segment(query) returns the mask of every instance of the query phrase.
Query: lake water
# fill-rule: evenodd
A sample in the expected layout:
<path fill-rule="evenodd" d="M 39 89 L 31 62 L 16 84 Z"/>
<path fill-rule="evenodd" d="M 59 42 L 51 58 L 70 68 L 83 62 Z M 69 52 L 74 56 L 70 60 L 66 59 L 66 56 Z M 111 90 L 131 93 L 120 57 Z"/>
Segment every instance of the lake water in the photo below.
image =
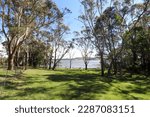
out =
<path fill-rule="evenodd" d="M 72 68 L 85 68 L 85 67 L 84 63 L 82 59 L 73 59 L 72 62 Z M 100 64 L 99 59 L 95 59 L 93 60 L 89 60 L 88 68 L 100 68 Z M 61 60 L 58 66 L 60 68 L 70 68 L 70 60 L 66 59 L 62 60 Z"/>

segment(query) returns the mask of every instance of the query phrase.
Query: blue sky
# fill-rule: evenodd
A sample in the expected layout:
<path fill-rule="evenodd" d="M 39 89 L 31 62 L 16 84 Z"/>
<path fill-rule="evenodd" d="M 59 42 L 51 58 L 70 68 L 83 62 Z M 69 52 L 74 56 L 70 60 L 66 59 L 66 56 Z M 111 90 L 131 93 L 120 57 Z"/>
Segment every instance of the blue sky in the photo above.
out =
<path fill-rule="evenodd" d="M 57 5 L 60 9 L 62 9 L 66 7 L 70 10 L 71 10 L 72 13 L 65 16 L 64 18 L 65 24 L 69 26 L 71 30 L 71 32 L 75 31 L 79 31 L 81 29 L 82 23 L 77 20 L 77 19 L 81 12 L 81 6 L 79 0 L 53 0 Z M 69 35 L 69 37 L 65 37 L 68 39 L 73 38 L 73 35 Z"/>
<path fill-rule="evenodd" d="M 71 30 L 70 29 L 71 34 L 65 36 L 64 38 L 68 40 L 72 40 L 70 39 L 74 38 L 73 31 L 80 31 L 81 29 L 82 23 L 77 20 L 77 19 L 81 12 L 81 6 L 79 0 L 53 0 L 57 5 L 60 9 L 61 10 L 65 8 L 65 7 L 69 9 L 69 11 L 70 9 L 72 13 L 65 16 L 64 19 L 65 24 L 68 25 Z M 75 55 L 72 57 L 81 57 L 81 52 L 77 49 L 75 49 L 71 52 Z M 63 58 L 69 58 L 69 54 L 68 54 Z"/>
<path fill-rule="evenodd" d="M 64 38 L 67 40 L 72 40 L 70 39 L 74 38 L 73 31 L 80 31 L 83 24 L 79 21 L 77 19 L 80 14 L 81 16 L 82 11 L 82 7 L 80 3 L 80 0 L 53 0 L 57 5 L 60 9 L 61 10 L 66 7 L 71 10 L 72 13 L 65 16 L 64 18 L 65 24 L 69 26 L 71 30 L 70 32 L 72 33 L 70 35 L 66 35 Z M 73 50 L 76 51 L 73 53 L 75 53 L 74 57 L 81 57 L 80 51 L 77 49 Z M 141 0 L 134 0 L 135 3 L 143 1 Z M 93 57 L 96 53 L 95 51 L 93 54 Z M 67 58 L 68 58 L 68 55 L 64 56 Z"/>
<path fill-rule="evenodd" d="M 57 5 L 60 9 L 61 10 L 66 7 L 71 10 L 72 13 L 65 16 L 64 18 L 65 24 L 69 26 L 71 30 L 72 33 L 74 32 L 72 31 L 80 31 L 81 29 L 82 23 L 76 19 L 79 17 L 77 16 L 81 15 L 82 9 L 82 7 L 80 3 L 80 0 L 53 0 Z M 67 36 L 65 36 L 66 39 L 70 39 L 73 38 L 73 34 L 71 34 Z M 141 0 L 134 0 L 135 3 L 143 1 Z"/>

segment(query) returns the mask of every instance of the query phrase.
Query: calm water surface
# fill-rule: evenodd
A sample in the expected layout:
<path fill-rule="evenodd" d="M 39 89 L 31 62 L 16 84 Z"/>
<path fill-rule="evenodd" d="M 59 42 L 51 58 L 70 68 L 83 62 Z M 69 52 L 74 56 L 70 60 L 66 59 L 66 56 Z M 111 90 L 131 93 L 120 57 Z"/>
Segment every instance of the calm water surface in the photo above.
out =
<path fill-rule="evenodd" d="M 84 63 L 82 59 L 73 59 L 72 62 L 72 68 L 85 68 L 85 67 Z M 95 60 L 89 60 L 88 68 L 100 68 L 100 64 L 98 59 L 93 59 Z M 60 68 L 70 68 L 70 60 L 66 59 L 62 60 L 61 60 L 58 66 Z"/>

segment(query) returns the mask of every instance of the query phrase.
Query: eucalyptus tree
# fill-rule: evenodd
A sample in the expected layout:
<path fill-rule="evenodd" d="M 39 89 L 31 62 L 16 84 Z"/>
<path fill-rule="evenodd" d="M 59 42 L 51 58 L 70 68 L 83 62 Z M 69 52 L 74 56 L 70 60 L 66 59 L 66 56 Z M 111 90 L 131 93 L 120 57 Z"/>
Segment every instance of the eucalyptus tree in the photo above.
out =
<path fill-rule="evenodd" d="M 77 46 L 81 53 L 83 61 L 84 61 L 85 66 L 85 70 L 89 69 L 88 68 L 88 65 L 91 58 L 92 52 L 93 54 L 93 49 L 94 49 L 93 45 L 91 41 L 92 36 L 91 35 L 90 30 L 88 30 L 88 26 L 87 28 L 83 30 L 79 33 L 80 32 L 74 32 L 77 34 L 75 36 L 78 38 L 75 38 L 75 42 Z"/>
<path fill-rule="evenodd" d="M 37 33 L 35 32 L 45 28 L 46 28 L 47 25 L 51 25 L 57 19 L 63 16 L 62 14 L 57 7 L 55 3 L 54 3 L 50 0 L 6 0 L 1 0 L 0 3 L 0 15 L 1 25 L 1 29 L 3 36 L 6 40 L 6 46 L 8 53 L 8 70 L 12 70 L 14 66 L 14 58 L 15 54 L 18 50 L 18 48 L 22 45 L 25 40 L 29 39 L 29 36 Z"/>
<path fill-rule="evenodd" d="M 118 14 L 114 7 L 112 7 L 113 3 L 113 0 L 84 0 L 80 3 L 82 3 L 83 7 L 84 8 L 83 13 L 79 18 L 80 21 L 83 22 L 84 25 L 89 27 L 94 37 L 92 40 L 93 44 L 94 44 L 98 54 L 100 56 L 101 70 L 101 75 L 104 76 L 106 54 L 110 53 L 110 50 L 112 53 L 112 45 L 115 50 L 115 46 L 118 41 L 114 41 L 115 36 L 117 35 L 112 32 L 116 32 L 115 30 L 111 30 L 119 26 L 118 22 L 122 19 L 121 16 L 115 14 Z M 109 62 L 107 63 L 111 63 L 111 64 L 113 63 Z M 116 24 L 115 25 L 115 26 L 112 25 Z M 109 68 L 111 68 L 110 66 Z M 118 16 L 120 17 L 117 17 Z"/>
<path fill-rule="evenodd" d="M 122 45 L 122 40 L 121 36 L 123 28 L 124 23 L 123 18 L 119 12 L 114 8 L 116 7 L 107 7 L 103 13 L 97 20 L 96 24 L 95 29 L 101 36 L 102 34 L 102 38 L 104 39 L 105 46 L 105 50 L 108 56 L 108 58 L 109 62 L 106 64 L 109 64 L 108 71 L 108 75 L 110 75 L 110 72 L 113 66 L 114 69 L 114 74 L 118 73 L 117 72 L 117 61 L 120 61 L 118 60 L 120 55 L 121 55 Z"/>
<path fill-rule="evenodd" d="M 70 48 L 68 55 L 69 53 L 69 68 L 71 69 L 72 68 L 72 64 L 73 58 L 75 54 L 74 48 L 74 44 L 72 48 Z"/>
<path fill-rule="evenodd" d="M 132 46 L 132 48 L 130 48 L 131 52 L 131 56 L 132 62 L 130 66 L 131 66 L 133 72 L 135 72 L 137 68 L 138 64 L 138 55 L 139 57 L 138 53 L 139 55 L 138 49 L 139 51 L 138 47 L 140 47 L 141 43 L 141 41 L 143 45 L 145 40 L 146 42 L 146 38 L 143 38 L 145 36 L 146 36 L 147 31 L 148 27 L 146 26 L 149 26 L 149 21 L 150 23 L 148 16 L 149 18 L 150 2 L 149 0 L 145 0 L 145 2 L 144 3 L 134 4 L 132 7 L 132 11 L 130 15 L 131 15 L 131 22 L 130 22 L 128 31 L 130 36 L 130 39 L 128 40 Z M 141 40 L 142 39 L 138 46 L 137 46 L 136 42 L 137 43 L 140 38 Z M 143 37 L 142 36 L 139 38 L 139 35 L 144 35 L 143 36 Z M 146 46 L 146 45 L 142 47 L 143 48 L 147 47 Z M 144 31 L 143 34 L 140 32 Z M 147 43 L 148 45 L 148 40 Z M 144 54 L 143 57 L 145 56 Z"/>
<path fill-rule="evenodd" d="M 143 15 L 147 13 L 149 8 L 149 0 L 142 1 L 144 2 L 142 3 L 138 3 L 134 2 L 131 0 L 121 0 L 123 1 L 115 0 L 105 0 L 107 1 L 101 0 L 82 0 L 81 3 L 83 6 L 83 12 L 81 16 L 79 16 L 79 20 L 85 25 L 83 26 L 89 26 L 90 30 L 92 31 L 93 35 L 94 36 L 93 41 L 99 55 L 100 55 L 102 74 L 101 74 L 103 77 L 104 73 L 104 54 L 107 54 L 110 59 L 108 63 L 109 64 L 108 73 L 109 76 L 112 69 L 113 68 L 114 68 L 114 72 L 116 75 L 117 71 L 117 64 L 121 69 L 122 59 L 122 53 L 124 45 L 124 40 L 123 36 L 126 30 L 131 31 L 135 28 L 132 28 L 139 22 Z M 137 7 L 139 7 L 140 8 L 138 10 Z M 140 6 L 141 6 L 143 7 L 141 9 Z M 118 62 L 119 63 L 121 64 L 119 66 Z M 106 5 L 103 4 L 105 3 Z"/>
<path fill-rule="evenodd" d="M 73 48 L 73 44 L 72 41 L 68 41 L 64 39 L 64 35 L 68 33 L 69 29 L 69 27 L 65 25 L 62 21 L 62 19 L 59 19 L 57 22 L 56 26 L 53 28 L 52 39 L 51 43 L 50 41 L 51 44 L 53 56 L 53 63 L 52 70 L 56 70 L 55 69 L 64 56 L 68 53 L 71 48 Z"/>
<path fill-rule="evenodd" d="M 23 66 L 27 67 L 27 65 L 34 67 L 34 68 L 38 67 L 42 67 L 47 63 L 45 63 L 47 52 L 47 47 L 45 43 L 41 40 L 34 38 L 33 38 L 29 40 L 31 41 L 29 42 L 28 43 L 28 51 L 26 51 L 26 46 L 21 45 L 23 46 L 21 46 L 21 51 L 20 56 L 19 56 L 21 61 L 22 61 Z M 28 57 L 27 55 L 28 53 Z"/>
<path fill-rule="evenodd" d="M 133 29 L 130 31 L 126 31 L 125 35 L 124 33 L 125 43 L 126 55 L 125 53 L 124 58 L 126 62 L 126 67 L 132 71 L 133 72 L 143 72 L 148 73 L 148 72 L 150 69 L 150 51 L 150 33 L 150 28 L 149 24 L 150 22 L 150 18 L 148 12 L 139 20 L 139 21 L 135 26 L 133 22 L 133 25 L 131 25 L 135 27 L 130 27 Z"/>
<path fill-rule="evenodd" d="M 83 11 L 81 15 L 80 15 L 78 19 L 83 23 L 84 27 L 89 27 L 89 29 L 91 32 L 94 38 L 90 38 L 93 40 L 91 40 L 93 43 L 96 49 L 98 54 L 100 56 L 99 60 L 100 58 L 101 68 L 101 75 L 104 76 L 104 69 L 105 71 L 104 66 L 104 38 L 103 40 L 102 35 L 99 35 L 95 30 L 95 25 L 97 17 L 98 15 L 99 17 L 102 13 L 103 12 L 106 0 L 82 0 L 81 3 L 83 7 Z"/>
<path fill-rule="evenodd" d="M 105 30 L 105 36 L 106 36 L 105 40 L 105 44 L 106 50 L 108 53 L 110 59 L 110 63 L 108 71 L 108 75 L 109 77 L 112 68 L 114 68 L 114 74 L 118 73 L 117 72 L 118 66 L 121 71 L 122 67 L 122 54 L 124 46 L 124 42 L 125 40 L 123 36 L 125 31 L 128 30 L 129 32 L 133 32 L 132 31 L 136 25 L 140 20 L 143 16 L 145 14 L 147 14 L 149 1 L 145 1 L 145 3 L 134 3 L 133 1 L 129 0 L 120 1 L 116 0 L 117 1 L 112 1 L 112 5 L 109 6 L 111 7 L 107 7 L 103 13 L 104 14 L 98 17 L 96 24 L 96 28 L 100 30 L 102 29 L 102 26 Z M 135 50 L 135 49 L 136 48 L 132 49 Z M 100 33 L 102 32 L 101 30 Z M 132 24 L 132 28 L 131 26 Z M 98 27 L 100 28 L 97 28 Z"/>
<path fill-rule="evenodd" d="M 46 51 L 47 51 L 45 55 L 45 67 L 47 66 L 48 69 L 55 69 L 55 68 L 59 62 L 65 55 L 68 51 L 67 49 L 67 52 L 60 51 L 60 48 L 63 48 L 63 45 L 65 46 L 65 42 L 66 44 L 67 42 L 66 48 L 68 44 L 69 46 L 69 42 L 70 44 L 71 42 L 66 41 L 63 39 L 64 35 L 65 35 L 69 32 L 69 28 L 68 26 L 64 24 L 63 20 L 65 15 L 67 15 L 71 13 L 71 12 L 68 8 L 64 8 L 61 12 L 62 17 L 58 17 L 52 25 L 47 25 L 46 28 L 39 31 L 38 32 L 38 38 L 44 42 L 47 48 Z M 55 52 L 56 51 L 58 51 L 59 49 L 60 53 L 58 52 L 56 52 L 56 55 Z M 59 45 L 58 49 L 56 46 L 58 46 Z M 58 56 L 59 53 L 59 58 Z M 65 48 L 64 46 L 64 50 Z"/>

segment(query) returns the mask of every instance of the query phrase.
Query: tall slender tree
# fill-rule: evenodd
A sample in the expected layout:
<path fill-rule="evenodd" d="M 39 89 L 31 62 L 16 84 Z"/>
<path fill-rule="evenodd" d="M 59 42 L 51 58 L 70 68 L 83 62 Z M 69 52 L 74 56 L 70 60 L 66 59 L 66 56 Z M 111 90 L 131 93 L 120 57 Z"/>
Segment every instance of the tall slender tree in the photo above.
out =
<path fill-rule="evenodd" d="M 104 69 L 105 71 L 104 66 L 104 39 L 97 33 L 96 33 L 95 29 L 95 25 L 97 17 L 97 15 L 101 15 L 104 9 L 105 4 L 106 0 L 82 0 L 81 3 L 83 7 L 83 12 L 79 17 L 79 21 L 81 21 L 85 27 L 89 27 L 89 28 L 92 33 L 92 34 L 94 37 L 92 41 L 95 46 L 96 50 L 97 50 L 98 54 L 100 56 L 99 60 L 100 58 L 101 68 L 101 76 L 104 76 Z"/>
<path fill-rule="evenodd" d="M 76 32 L 76 38 L 77 36 L 76 40 L 75 38 L 76 44 L 81 53 L 83 61 L 84 61 L 85 66 L 85 70 L 87 70 L 88 69 L 88 65 L 91 58 L 91 56 L 93 52 L 93 47 L 94 49 L 92 42 L 91 43 L 91 38 L 92 38 L 90 30 L 88 28 L 87 26 L 87 28 L 81 31 L 80 33 Z"/>
<path fill-rule="evenodd" d="M 8 55 L 8 70 L 12 70 L 14 66 L 14 57 L 19 48 L 23 43 L 26 40 L 30 38 L 28 37 L 32 34 L 35 34 L 36 32 L 37 31 L 44 28 L 48 25 L 51 25 L 57 19 L 63 16 L 57 7 L 56 4 L 49 0 L 44 0 L 46 1 L 40 0 L 1 0 L 0 5 L 0 16 L 2 25 L 1 26 L 1 30 L 5 39 L 6 39 L 6 43 Z"/>

